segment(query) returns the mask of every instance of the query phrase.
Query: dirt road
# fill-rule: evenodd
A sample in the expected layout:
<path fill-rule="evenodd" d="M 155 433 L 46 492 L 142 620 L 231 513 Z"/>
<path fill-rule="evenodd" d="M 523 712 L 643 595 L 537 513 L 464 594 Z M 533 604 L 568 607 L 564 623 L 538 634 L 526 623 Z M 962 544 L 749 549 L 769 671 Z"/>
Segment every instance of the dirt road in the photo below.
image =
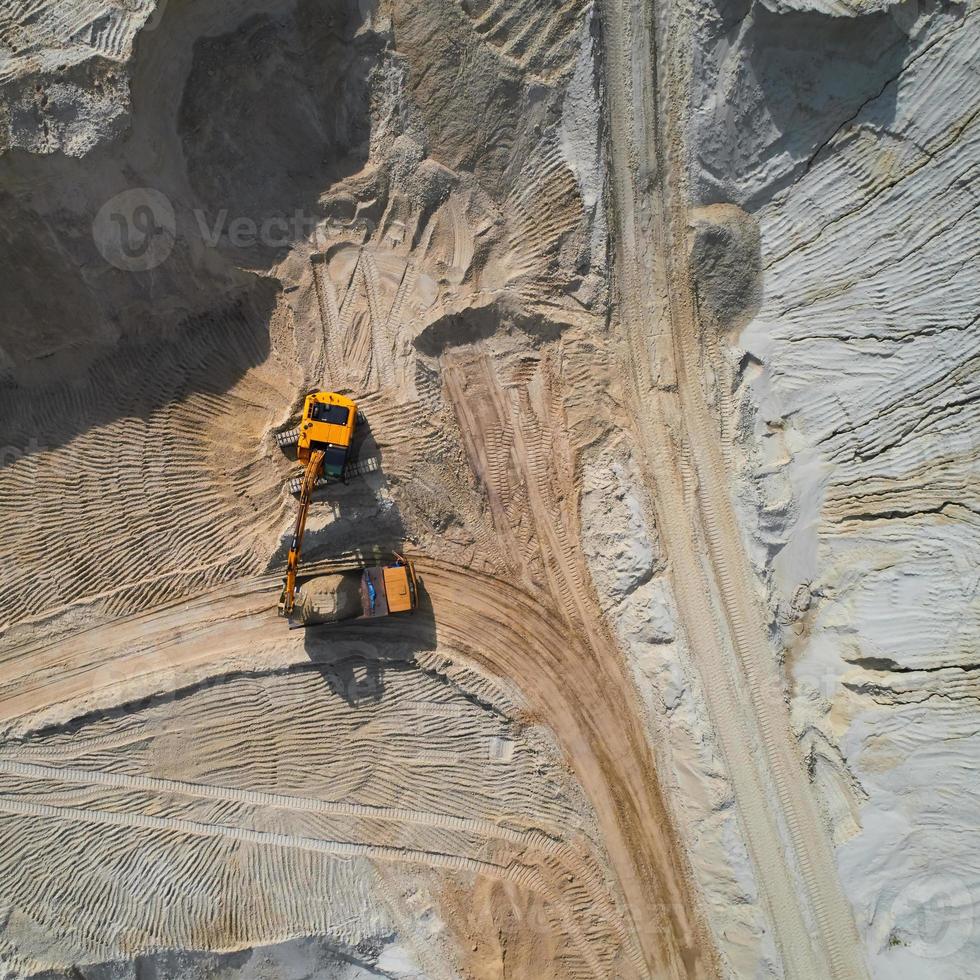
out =
<path fill-rule="evenodd" d="M 608 0 L 603 6 L 614 191 L 619 232 L 620 297 L 639 437 L 646 448 L 650 484 L 655 490 L 657 524 L 666 541 L 681 618 L 702 678 L 708 708 L 735 793 L 741 824 L 787 976 L 861 977 L 866 971 L 850 908 L 841 891 L 826 830 L 819 818 L 790 732 L 775 655 L 770 646 L 731 504 L 718 422 L 711 416 L 699 364 L 696 321 L 686 260 L 685 145 L 680 121 L 685 99 L 683 55 L 669 48 L 672 11 L 661 8 L 657 25 L 648 6 Z"/>
<path fill-rule="evenodd" d="M 549 895 L 567 921 L 569 936 L 579 935 L 586 908 L 589 920 L 599 913 L 619 930 L 616 944 L 626 956 L 619 969 L 636 976 L 705 976 L 714 973 L 713 959 L 687 891 L 686 874 L 657 785 L 645 734 L 625 709 L 634 696 L 612 650 L 600 651 L 568 629 L 568 622 L 514 584 L 443 562 L 420 558 L 418 568 L 433 607 L 439 650 L 453 651 L 512 681 L 528 701 L 528 714 L 549 724 L 595 809 L 604 847 L 631 915 L 621 919 L 610 905 L 605 885 L 575 856 L 582 847 L 551 844 L 539 831 L 508 835 L 506 827 L 407 810 L 377 811 L 366 816 L 402 824 L 426 823 L 501 838 L 518 847 L 511 859 L 493 864 L 415 850 L 393 849 L 367 841 L 346 843 L 287 834 L 262 834 L 243 827 L 183 820 L 169 822 L 137 813 L 52 805 L 34 799 L 7 798 L 0 809 L 11 814 L 228 839 L 337 855 L 358 854 L 375 859 L 468 870 L 516 881 Z M 276 650 L 276 661 L 306 662 L 300 633 L 287 634 L 272 607 L 277 578 L 263 576 L 44 645 L 43 651 L 27 648 L 8 652 L 0 678 L 0 722 L 16 733 L 25 720 L 53 725 L 73 717 L 85 695 L 90 707 L 107 708 L 133 697 L 135 678 L 142 694 L 186 688 L 192 678 L 261 670 L 261 664 L 241 651 Z M 39 781 L 118 789 L 295 810 L 325 810 L 363 818 L 357 807 L 337 807 L 294 796 L 153 777 L 129 777 L 89 768 L 38 765 L 31 756 L 0 762 L 0 775 L 37 786 Z M 402 643 L 427 629 L 420 620 L 375 625 Z M 582 893 L 580 906 L 571 902 L 554 883 L 570 872 Z M 594 955 L 589 937 L 579 937 L 584 960 L 596 976 L 608 968 Z M 556 863 L 557 872 L 527 869 Z M 342 646 L 346 633 L 334 634 Z"/>

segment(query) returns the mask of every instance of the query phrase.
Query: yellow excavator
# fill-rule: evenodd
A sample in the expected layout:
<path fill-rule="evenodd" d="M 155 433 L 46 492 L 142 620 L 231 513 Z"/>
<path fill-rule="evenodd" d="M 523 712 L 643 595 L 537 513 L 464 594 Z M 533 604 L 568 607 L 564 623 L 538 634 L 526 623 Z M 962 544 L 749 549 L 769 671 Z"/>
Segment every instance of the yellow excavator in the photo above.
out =
<path fill-rule="evenodd" d="M 345 479 L 350 469 L 350 454 L 358 414 L 356 405 L 351 399 L 334 392 L 316 391 L 306 397 L 299 427 L 278 440 L 280 446 L 289 445 L 294 435 L 298 459 L 306 464 L 299 488 L 299 507 L 293 536 L 288 553 L 286 576 L 278 607 L 279 614 L 289 619 L 291 627 L 359 618 L 371 618 L 415 610 L 418 604 L 418 585 L 413 564 L 396 554 L 392 563 L 312 579 L 304 585 L 298 623 L 294 619 L 297 609 L 297 582 L 302 543 L 313 493 L 324 479 Z"/>

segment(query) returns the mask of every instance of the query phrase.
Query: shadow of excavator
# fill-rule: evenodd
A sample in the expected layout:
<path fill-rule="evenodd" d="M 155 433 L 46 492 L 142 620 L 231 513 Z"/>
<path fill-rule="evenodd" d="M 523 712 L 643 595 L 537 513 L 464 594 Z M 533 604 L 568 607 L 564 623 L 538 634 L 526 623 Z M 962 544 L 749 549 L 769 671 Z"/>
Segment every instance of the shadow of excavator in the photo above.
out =
<path fill-rule="evenodd" d="M 418 607 L 410 613 L 400 613 L 382 619 L 353 621 L 309 627 L 304 630 L 304 649 L 311 663 L 316 667 L 329 690 L 354 708 L 381 701 L 384 696 L 386 671 L 404 670 L 420 652 L 436 649 L 436 627 L 431 603 L 420 579 Z"/>

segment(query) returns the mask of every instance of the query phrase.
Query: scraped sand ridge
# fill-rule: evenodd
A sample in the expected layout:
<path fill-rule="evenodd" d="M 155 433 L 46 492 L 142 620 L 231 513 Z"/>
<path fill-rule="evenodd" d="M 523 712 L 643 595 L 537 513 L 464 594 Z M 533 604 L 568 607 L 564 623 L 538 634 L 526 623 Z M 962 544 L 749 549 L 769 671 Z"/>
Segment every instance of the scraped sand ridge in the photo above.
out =
<path fill-rule="evenodd" d="M 909 976 L 967 969 L 980 945 L 971 848 L 976 609 L 972 337 L 976 150 L 975 7 L 916 12 L 772 3 L 700 17 L 681 4 L 264 1 L 9 4 L 0 23 L 2 258 L 8 273 L 0 304 L 0 976 L 179 976 L 386 977 Z M 285 486 L 298 469 L 274 437 L 295 424 L 303 393 L 319 387 L 348 392 L 364 414 L 358 452 L 376 462 L 356 480 L 317 491 L 303 562 L 324 575 L 398 548 L 414 556 L 425 595 L 413 618 L 290 632 L 274 611 L 296 501 Z M 819 41 L 794 73 L 790 53 L 804 27 Z M 934 766 L 945 767 L 941 803 L 924 804 Z M 941 826 L 943 860 L 918 828 Z M 947 927 L 921 929 L 922 904 Z"/>

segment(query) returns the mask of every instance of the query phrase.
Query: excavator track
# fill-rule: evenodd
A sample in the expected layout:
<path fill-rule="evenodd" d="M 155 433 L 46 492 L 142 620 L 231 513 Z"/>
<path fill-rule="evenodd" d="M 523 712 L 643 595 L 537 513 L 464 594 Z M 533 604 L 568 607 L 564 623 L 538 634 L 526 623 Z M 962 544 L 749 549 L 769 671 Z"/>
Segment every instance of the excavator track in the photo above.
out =
<path fill-rule="evenodd" d="M 380 456 L 374 455 L 348 463 L 344 471 L 343 483 L 353 478 L 380 470 Z M 297 476 L 290 479 L 288 483 L 289 492 L 295 496 L 301 494 L 304 476 Z M 327 484 L 339 482 L 336 478 L 321 475 L 314 483 L 314 490 Z"/>
<path fill-rule="evenodd" d="M 299 439 L 299 427 L 295 427 L 291 429 L 275 433 L 274 438 L 277 445 L 280 449 L 284 449 L 296 445 Z"/>

